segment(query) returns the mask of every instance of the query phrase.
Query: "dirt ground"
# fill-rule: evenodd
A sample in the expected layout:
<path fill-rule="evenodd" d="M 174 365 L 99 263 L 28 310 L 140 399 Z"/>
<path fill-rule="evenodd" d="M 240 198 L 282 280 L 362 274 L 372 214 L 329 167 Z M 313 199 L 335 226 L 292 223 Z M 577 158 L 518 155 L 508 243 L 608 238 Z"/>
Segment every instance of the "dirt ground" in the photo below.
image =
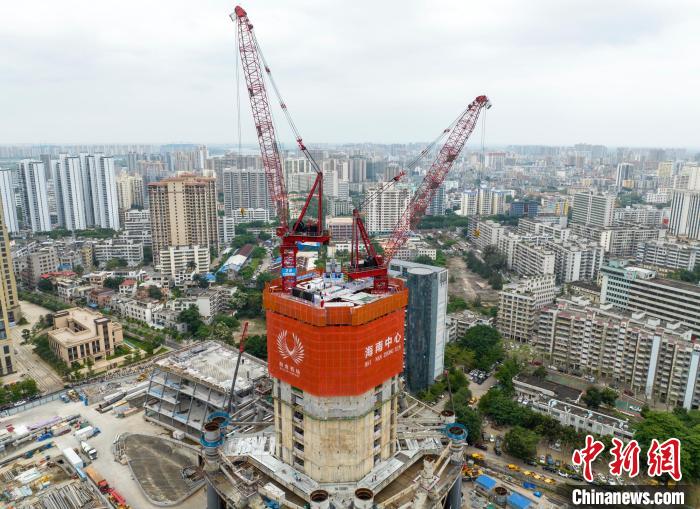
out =
<path fill-rule="evenodd" d="M 461 297 L 468 302 L 473 300 L 478 296 L 481 300 L 483 304 L 496 304 L 498 301 L 498 292 L 494 290 L 489 286 L 487 281 L 467 268 L 465 260 L 460 256 L 454 256 L 447 259 L 447 266 L 450 278 L 448 294 Z"/>

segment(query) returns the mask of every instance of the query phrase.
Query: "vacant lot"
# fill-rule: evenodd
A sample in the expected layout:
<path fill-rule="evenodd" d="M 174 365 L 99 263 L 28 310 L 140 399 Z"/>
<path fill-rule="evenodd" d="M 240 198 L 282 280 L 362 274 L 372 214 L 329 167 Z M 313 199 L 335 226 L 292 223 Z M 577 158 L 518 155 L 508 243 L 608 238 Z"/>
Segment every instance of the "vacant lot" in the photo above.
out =
<path fill-rule="evenodd" d="M 482 304 L 496 304 L 498 301 L 498 292 L 492 289 L 486 280 L 468 269 L 464 260 L 460 255 L 448 258 L 447 266 L 451 280 L 449 287 L 449 294 L 461 297 L 468 302 L 473 300 L 478 296 L 481 300 Z"/>

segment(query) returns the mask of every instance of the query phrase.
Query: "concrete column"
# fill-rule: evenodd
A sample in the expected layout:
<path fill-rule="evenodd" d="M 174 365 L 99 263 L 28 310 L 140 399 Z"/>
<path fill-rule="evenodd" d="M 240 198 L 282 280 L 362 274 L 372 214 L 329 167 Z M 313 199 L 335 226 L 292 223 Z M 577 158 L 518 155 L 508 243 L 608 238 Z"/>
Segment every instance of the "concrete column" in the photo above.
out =
<path fill-rule="evenodd" d="M 207 484 L 207 509 L 221 509 L 222 504 L 219 495 L 211 484 Z"/>

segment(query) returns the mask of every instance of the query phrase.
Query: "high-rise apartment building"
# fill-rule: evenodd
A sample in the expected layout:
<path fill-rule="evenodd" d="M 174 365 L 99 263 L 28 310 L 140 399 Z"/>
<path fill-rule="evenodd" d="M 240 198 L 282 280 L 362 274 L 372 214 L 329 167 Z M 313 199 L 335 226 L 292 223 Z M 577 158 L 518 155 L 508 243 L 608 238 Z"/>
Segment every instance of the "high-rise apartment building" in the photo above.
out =
<path fill-rule="evenodd" d="M 411 197 L 411 192 L 409 188 L 401 185 L 397 185 L 377 194 L 376 198 L 367 204 L 365 212 L 367 229 L 369 233 L 384 233 L 393 231 L 394 228 L 407 206 Z M 371 188 L 366 192 L 371 193 L 376 192 L 376 188 Z"/>
<path fill-rule="evenodd" d="M 633 173 L 634 169 L 634 165 L 630 163 L 620 163 L 617 165 L 616 176 L 616 187 L 619 191 L 624 187 L 624 183 L 632 178 Z"/>
<path fill-rule="evenodd" d="M 674 191 L 672 196 L 671 207 L 671 213 L 669 226 L 670 232 L 677 236 L 685 237 L 696 240 L 700 240 L 700 192 L 686 191 Z"/>
<path fill-rule="evenodd" d="M 409 291 L 408 305 L 406 310 L 405 379 L 408 387 L 412 392 L 417 393 L 427 388 L 444 373 L 444 351 L 447 340 L 446 313 L 448 298 L 448 272 L 445 268 L 394 259 L 389 266 L 390 275 L 404 279 Z"/>
<path fill-rule="evenodd" d="M 460 208 L 458 214 L 462 216 L 472 216 L 477 215 L 479 210 L 478 207 L 479 200 L 478 197 L 479 194 L 477 190 L 469 190 L 462 193 L 460 199 Z"/>
<path fill-rule="evenodd" d="M 0 168 L 0 204 L 2 211 L 6 228 L 9 233 L 15 233 L 19 231 L 19 224 L 17 214 L 17 210 L 15 194 L 15 186 L 12 171 L 8 169 L 4 169 Z"/>
<path fill-rule="evenodd" d="M 120 228 L 119 217 L 119 212 L 114 162 L 113 157 L 100 154 L 86 156 L 88 170 L 91 180 L 91 189 L 95 226 L 103 228 L 110 228 L 116 230 Z"/>
<path fill-rule="evenodd" d="M 47 189 L 44 166 L 42 162 L 31 160 L 22 160 L 19 164 L 19 176 L 21 200 L 24 221 L 25 225 L 34 232 L 51 231 L 51 225 L 48 202 Z"/>
<path fill-rule="evenodd" d="M 55 188 L 59 227 L 72 231 L 77 230 L 83 230 L 87 228 L 86 213 L 87 206 L 83 189 L 83 176 L 80 157 L 62 154 L 56 163 L 55 178 Z"/>
<path fill-rule="evenodd" d="M 243 209 L 263 209 L 267 211 L 271 214 L 275 212 L 269 198 L 267 180 L 264 169 L 249 169 L 227 168 L 223 170 L 223 185 L 224 207 L 225 215 L 229 217 L 234 217 L 234 212 Z M 285 163 L 291 163 L 288 159 Z"/>
<path fill-rule="evenodd" d="M 522 342 L 528 342 L 532 340 L 536 327 L 539 310 L 548 304 L 553 303 L 558 291 L 555 281 L 555 275 L 536 276 L 524 278 L 518 282 L 505 285 L 499 293 L 499 307 L 497 321 L 497 328 L 503 337 Z"/>
<path fill-rule="evenodd" d="M 611 195 L 600 195 L 589 193 L 578 193 L 574 195 L 572 221 L 578 223 L 601 227 L 607 227 L 612 225 L 613 221 L 613 211 L 615 204 L 615 196 Z"/>
<path fill-rule="evenodd" d="M 120 225 L 124 226 L 126 212 L 133 208 L 144 208 L 144 192 L 143 177 L 136 175 L 131 175 L 127 173 L 121 173 L 116 180 L 118 208 L 119 211 Z"/>
<path fill-rule="evenodd" d="M 11 253 L 8 233 L 5 225 L 2 206 L 0 209 L 0 377 L 16 371 L 13 362 L 13 346 L 9 334 L 9 327 L 19 320 L 20 311 Z"/>
<path fill-rule="evenodd" d="M 218 248 L 217 198 L 214 178 L 199 177 L 189 174 L 166 179 L 148 185 L 154 262 L 158 264 L 160 251 L 172 246 L 202 246 Z"/>

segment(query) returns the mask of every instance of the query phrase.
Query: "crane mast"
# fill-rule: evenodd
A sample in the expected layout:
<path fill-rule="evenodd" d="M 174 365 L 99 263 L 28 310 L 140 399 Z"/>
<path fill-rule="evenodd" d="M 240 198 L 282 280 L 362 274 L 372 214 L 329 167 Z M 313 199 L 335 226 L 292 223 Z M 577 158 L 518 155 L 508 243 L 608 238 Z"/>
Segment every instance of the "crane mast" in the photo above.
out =
<path fill-rule="evenodd" d="M 239 51 L 254 120 L 270 197 L 275 207 L 280 224 L 276 233 L 280 238 L 281 274 L 284 291 L 290 292 L 296 283 L 298 243 L 313 241 L 318 243 L 327 244 L 330 239 L 328 232 L 323 229 L 323 174 L 306 147 L 274 82 L 269 67 L 265 62 L 246 11 L 240 6 L 236 6 L 232 19 L 237 22 L 238 32 Z M 298 147 L 316 171 L 315 181 L 305 201 L 300 214 L 290 229 L 289 205 L 281 160 L 263 72 L 267 74 L 287 120 L 294 133 Z M 314 197 L 319 202 L 316 223 L 305 223 L 304 219 Z"/>
<path fill-rule="evenodd" d="M 359 213 L 353 215 L 354 234 L 353 241 L 362 237 L 368 256 L 363 266 L 351 267 L 348 276 L 352 279 L 374 277 L 374 292 L 381 293 L 388 291 L 388 266 L 395 255 L 403 246 L 407 240 L 411 230 L 417 226 L 437 190 L 444 181 L 455 160 L 458 156 L 475 127 L 482 109 L 489 109 L 491 105 L 487 97 L 482 95 L 475 98 L 452 126 L 447 139 L 406 208 L 400 217 L 393 231 L 383 256 L 377 255 L 373 248 L 368 249 L 369 238 Z M 358 250 L 358 243 L 352 249 L 353 254 Z"/>

